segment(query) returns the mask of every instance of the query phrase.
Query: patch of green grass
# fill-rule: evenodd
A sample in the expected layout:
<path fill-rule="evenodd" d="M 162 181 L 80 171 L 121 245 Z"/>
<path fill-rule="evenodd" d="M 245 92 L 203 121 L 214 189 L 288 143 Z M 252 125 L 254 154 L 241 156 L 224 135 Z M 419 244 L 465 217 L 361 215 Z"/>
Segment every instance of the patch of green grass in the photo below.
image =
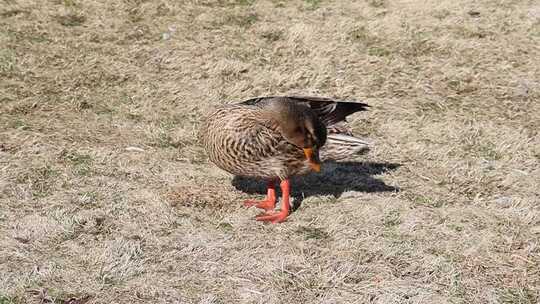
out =
<path fill-rule="evenodd" d="M 456 272 L 451 273 L 450 278 L 450 290 L 449 290 L 452 297 L 458 298 L 462 298 L 464 297 L 466 292 L 462 282 L 462 275 L 461 273 L 456 271 Z"/>
<path fill-rule="evenodd" d="M 86 154 L 80 154 L 76 152 L 71 152 L 66 155 L 65 158 L 70 161 L 75 165 L 85 165 L 89 164 L 92 160 L 91 156 Z"/>
<path fill-rule="evenodd" d="M 248 62 L 254 58 L 255 54 L 251 51 L 249 51 L 240 47 L 235 47 L 237 48 L 232 48 L 227 51 L 225 56 L 228 58 L 235 60 L 239 60 L 244 62 Z M 228 76 L 234 74 L 233 69 L 225 69 L 221 71 L 220 70 L 220 75 L 224 76 Z"/>
<path fill-rule="evenodd" d="M 383 221 L 383 225 L 387 228 L 390 228 L 398 225 L 401 223 L 400 214 L 401 213 L 397 210 L 392 210 L 385 214 Z"/>
<path fill-rule="evenodd" d="M 443 9 L 435 11 L 432 14 L 432 16 L 440 20 L 442 20 L 446 18 L 451 15 L 451 11 L 447 9 Z"/>
<path fill-rule="evenodd" d="M 129 20 L 134 23 L 140 22 L 144 20 L 144 15 L 140 8 L 138 7 L 131 7 L 128 11 L 127 13 L 128 17 Z"/>
<path fill-rule="evenodd" d="M 271 2 L 273 2 L 275 7 L 278 8 L 286 7 L 285 6 L 285 2 L 281 1 L 278 1 L 274 0 Z"/>
<path fill-rule="evenodd" d="M 386 0 L 367 0 L 368 5 L 373 6 L 371 7 L 381 8 L 386 6 Z"/>
<path fill-rule="evenodd" d="M 233 11 L 229 11 L 231 12 L 221 18 L 217 18 L 212 22 L 212 26 L 216 28 L 220 28 L 224 26 L 232 26 L 244 28 L 248 28 L 258 21 L 259 17 L 256 13 L 238 13 Z"/>
<path fill-rule="evenodd" d="M 49 165 L 45 165 L 45 166 L 32 169 L 32 168 L 27 171 L 16 178 L 16 182 L 21 184 L 25 184 L 29 185 L 33 196 L 40 198 L 48 196 L 50 194 L 55 178 L 60 174 Z"/>
<path fill-rule="evenodd" d="M 257 0 L 220 0 L 216 1 L 202 1 L 201 5 L 208 7 L 226 7 L 247 6 L 251 6 Z"/>
<path fill-rule="evenodd" d="M 171 147 L 178 148 L 184 146 L 185 142 L 176 140 L 171 136 L 174 128 L 178 127 L 179 123 L 184 123 L 185 116 L 178 115 L 174 115 L 171 117 L 163 117 L 159 122 L 155 128 L 155 130 L 152 135 L 152 139 L 149 144 L 154 147 L 165 148 Z"/>
<path fill-rule="evenodd" d="M 539 298 L 537 293 L 530 289 L 525 287 L 519 288 L 508 288 L 500 291 L 499 296 L 501 303 L 510 304 L 534 304 L 539 303 L 540 298 Z"/>
<path fill-rule="evenodd" d="M 472 84 L 472 79 L 449 79 L 447 83 L 448 90 L 449 89 L 455 91 L 456 94 L 462 95 L 470 93 L 476 91 L 478 88 L 473 85 Z M 450 102 L 452 102 L 456 103 L 460 101 L 458 101 L 454 99 L 449 99 Z"/>
<path fill-rule="evenodd" d="M 368 54 L 372 56 L 375 56 L 382 57 L 390 55 L 391 53 L 390 51 L 382 47 L 370 47 L 368 50 Z"/>
<path fill-rule="evenodd" d="M 91 170 L 92 161 L 93 161 L 91 156 L 86 154 L 82 154 L 77 152 L 69 152 L 63 157 L 72 164 L 75 174 L 82 176 L 86 176 L 90 174 Z"/>
<path fill-rule="evenodd" d="M 238 26 L 245 28 L 248 28 L 258 21 L 259 17 L 256 13 L 250 13 L 246 15 L 232 16 L 232 15 L 227 19 L 227 23 L 231 23 Z"/>
<path fill-rule="evenodd" d="M 529 34 L 534 37 L 540 37 L 540 21 L 536 21 L 533 25 L 532 24 L 528 31 Z"/>
<path fill-rule="evenodd" d="M 75 0 L 61 0 L 62 4 L 66 7 L 74 7 L 78 5 Z"/>
<path fill-rule="evenodd" d="M 407 57 L 418 57 L 429 54 L 435 50 L 436 50 L 436 44 L 432 41 L 433 33 L 425 31 L 424 29 L 412 25 L 404 21 L 401 25 L 404 31 L 403 36 L 400 38 L 402 46 L 398 49 L 396 49 L 402 56 Z"/>
<path fill-rule="evenodd" d="M 18 119 L 15 120 L 10 122 L 9 126 L 12 128 L 20 130 L 29 130 L 30 128 L 25 121 Z"/>
<path fill-rule="evenodd" d="M 7 27 L 1 31 L 0 30 L 0 34 L 4 36 L 13 42 L 19 43 L 22 42 L 28 42 L 35 43 L 50 42 L 53 40 L 48 37 L 48 32 L 37 30 L 39 29 L 33 28 L 15 29 Z M 0 51 L 4 48 L 0 48 Z"/>
<path fill-rule="evenodd" d="M 399 246 L 403 244 L 403 243 L 407 241 L 408 236 L 399 232 L 397 229 L 383 229 L 382 234 L 383 238 L 388 242 Z"/>
<path fill-rule="evenodd" d="M 17 60 L 15 52 L 12 50 L 7 48 L 4 48 L 0 49 L 0 75 L 5 74 L 11 73 L 15 71 L 16 71 L 16 64 Z"/>
<path fill-rule="evenodd" d="M 48 166 L 46 166 L 39 168 L 36 170 L 34 171 L 36 172 L 38 177 L 41 178 L 46 179 L 57 176 L 58 174 L 58 172 L 47 165 Z"/>
<path fill-rule="evenodd" d="M 269 31 L 262 34 L 261 37 L 263 38 L 269 42 L 274 42 L 279 40 L 282 39 L 283 35 L 283 32 L 279 30 L 272 30 L 274 31 Z"/>
<path fill-rule="evenodd" d="M 460 87 L 461 81 L 456 79 L 450 79 L 452 80 L 448 80 L 447 84 L 448 88 L 449 88 L 455 91 L 459 91 Z"/>
<path fill-rule="evenodd" d="M 86 110 L 92 108 L 92 104 L 87 101 L 83 100 L 77 103 L 77 108 L 80 110 Z"/>
<path fill-rule="evenodd" d="M 87 191 L 79 193 L 79 201 L 83 204 L 85 205 L 90 204 L 96 201 L 98 197 L 98 193 L 94 191 Z"/>
<path fill-rule="evenodd" d="M 225 231 L 231 231 L 233 230 L 233 226 L 230 223 L 222 222 L 218 224 L 218 228 Z"/>
<path fill-rule="evenodd" d="M 232 5 L 248 6 L 252 5 L 255 1 L 256 0 L 237 0 L 232 2 L 234 4 Z"/>
<path fill-rule="evenodd" d="M 481 157 L 486 159 L 489 160 L 500 160 L 503 156 L 501 153 L 496 150 L 496 146 L 492 143 L 490 142 L 486 142 L 488 143 L 479 144 L 477 148 Z"/>
<path fill-rule="evenodd" d="M 108 274 L 103 273 L 99 278 L 103 285 L 108 286 L 112 286 L 117 284 L 118 282 Z"/>
<path fill-rule="evenodd" d="M 464 227 L 462 225 L 452 224 L 448 224 L 447 227 L 448 227 L 456 231 L 456 232 L 460 232 L 463 231 Z"/>
<path fill-rule="evenodd" d="M 92 297 L 86 294 L 74 294 L 66 292 L 66 291 L 53 288 L 46 288 L 48 289 L 37 290 L 33 290 L 29 293 L 33 294 L 38 303 L 55 303 L 68 304 L 66 303 L 73 304 L 84 304 L 88 302 Z"/>
<path fill-rule="evenodd" d="M 442 102 L 436 101 L 415 101 L 415 110 L 417 116 L 421 117 L 427 114 L 431 115 L 438 114 L 443 114 L 447 113 L 448 109 L 448 105 Z"/>
<path fill-rule="evenodd" d="M 183 145 L 181 143 L 176 141 L 169 135 L 167 131 L 160 131 L 154 141 L 151 145 L 156 147 L 163 148 L 171 147 L 178 148 Z"/>
<path fill-rule="evenodd" d="M 300 226 L 296 231 L 297 234 L 303 235 L 306 240 L 313 239 L 322 240 L 327 239 L 330 237 L 328 233 L 321 228 L 314 227 L 310 227 Z"/>
<path fill-rule="evenodd" d="M 13 10 L 8 10 L 1 13 L 0 14 L 1 17 L 5 17 L 7 18 L 19 15 L 20 14 L 27 13 L 29 12 L 24 10 L 18 9 L 11 9 Z"/>
<path fill-rule="evenodd" d="M 367 47 L 381 48 L 382 42 L 380 38 L 370 32 L 369 29 L 364 26 L 358 26 L 350 32 L 349 33 L 350 40 L 354 42 L 358 42 L 362 44 Z"/>
<path fill-rule="evenodd" d="M 483 132 L 479 129 L 478 134 L 476 134 L 471 138 L 467 141 L 463 142 L 463 148 L 464 154 L 475 157 L 480 158 L 487 160 L 499 160 L 503 158 L 503 154 L 498 151 L 494 143 L 490 141 L 482 141 Z"/>
<path fill-rule="evenodd" d="M 441 200 L 437 200 L 433 198 L 426 196 L 422 195 L 418 195 L 412 194 L 409 198 L 415 205 L 420 206 L 426 206 L 435 208 L 439 208 L 443 206 L 444 205 L 442 201 Z"/>
<path fill-rule="evenodd" d="M 369 33 L 368 29 L 364 26 L 359 26 L 351 31 L 349 34 L 350 38 L 353 40 L 365 41 L 372 36 Z"/>
<path fill-rule="evenodd" d="M 56 16 L 56 19 L 61 25 L 69 27 L 78 26 L 82 25 L 86 20 L 86 18 L 84 15 L 72 13 L 68 13 L 70 14 Z"/>
<path fill-rule="evenodd" d="M 429 54 L 435 49 L 435 45 L 429 38 L 425 38 L 417 37 L 412 39 L 411 39 L 410 43 L 406 49 L 409 56 L 417 57 Z"/>
<path fill-rule="evenodd" d="M 12 304 L 21 303 L 16 299 L 6 295 L 0 295 L 0 304 Z"/>
<path fill-rule="evenodd" d="M 94 113 L 95 112 L 97 115 L 108 116 L 115 114 L 117 110 L 115 109 L 117 108 L 113 108 L 103 105 L 100 105 L 96 106 Z M 93 105 L 92 106 L 93 108 Z"/>
<path fill-rule="evenodd" d="M 479 26 L 473 27 L 471 25 L 471 27 L 463 25 L 459 25 L 454 28 L 454 32 L 459 36 L 464 38 L 473 39 L 481 39 L 485 38 L 490 35 L 492 35 L 492 33 L 484 29 Z"/>
<path fill-rule="evenodd" d="M 315 10 L 319 8 L 322 1 L 323 0 L 305 0 L 303 1 L 307 4 L 307 8 L 310 10 Z"/>
<path fill-rule="evenodd" d="M 169 16 L 174 14 L 173 10 L 167 5 L 165 3 L 161 3 L 156 7 L 155 16 Z"/>
<path fill-rule="evenodd" d="M 139 122 L 143 121 L 143 115 L 135 113 L 126 113 L 126 118 L 130 120 L 135 122 Z"/>

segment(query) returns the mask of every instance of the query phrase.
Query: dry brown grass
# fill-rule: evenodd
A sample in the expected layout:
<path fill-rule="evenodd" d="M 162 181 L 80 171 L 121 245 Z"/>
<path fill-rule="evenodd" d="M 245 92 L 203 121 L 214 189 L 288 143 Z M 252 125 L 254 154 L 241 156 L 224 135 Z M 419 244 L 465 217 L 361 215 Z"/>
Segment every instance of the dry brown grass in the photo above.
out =
<path fill-rule="evenodd" d="M 0 303 L 539 303 L 540 291 L 540 4 L 533 0 L 434 1 L 400 0 L 331 1 L 327 0 L 283 1 L 224 0 L 192 1 L 0 0 Z M 263 94 L 296 93 L 361 99 L 373 105 L 372 111 L 352 117 L 355 132 L 377 143 L 374 150 L 353 170 L 330 164 L 324 174 L 298 180 L 295 195 L 302 204 L 284 225 L 265 225 L 252 220 L 257 211 L 242 208 L 240 202 L 260 189 L 251 181 L 234 180 L 208 163 L 194 137 L 201 113 L 218 104 Z"/>

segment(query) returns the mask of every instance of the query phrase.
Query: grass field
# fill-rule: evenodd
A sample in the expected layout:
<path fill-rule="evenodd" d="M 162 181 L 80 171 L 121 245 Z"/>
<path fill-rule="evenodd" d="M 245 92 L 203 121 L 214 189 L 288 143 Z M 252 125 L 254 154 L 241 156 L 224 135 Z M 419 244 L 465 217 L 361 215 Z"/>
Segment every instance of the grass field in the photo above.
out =
<path fill-rule="evenodd" d="M 539 303 L 540 297 L 540 4 L 539 0 L 416 0 L 194 1 L 0 0 L 0 304 L 28 303 Z M 232 177 L 209 163 L 195 136 L 202 114 L 218 105 L 262 95 L 297 94 L 355 99 L 370 103 L 372 110 L 350 117 L 355 133 L 375 143 L 369 154 L 346 164 L 327 164 L 320 173 L 293 181 L 296 210 L 284 224 L 268 225 L 252 220 L 258 211 L 241 207 L 244 199 L 262 197 L 260 182 Z"/>

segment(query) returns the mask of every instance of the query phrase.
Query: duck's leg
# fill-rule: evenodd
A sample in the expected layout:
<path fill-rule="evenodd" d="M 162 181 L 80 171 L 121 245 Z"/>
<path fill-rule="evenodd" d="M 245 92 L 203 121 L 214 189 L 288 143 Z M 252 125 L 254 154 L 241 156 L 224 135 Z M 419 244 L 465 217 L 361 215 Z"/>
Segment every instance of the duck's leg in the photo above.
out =
<path fill-rule="evenodd" d="M 248 207 L 255 206 L 256 208 L 263 209 L 267 211 L 272 210 L 275 208 L 276 200 L 275 181 L 271 180 L 269 180 L 267 186 L 267 197 L 264 201 L 247 200 L 244 202 L 244 206 Z"/>
<path fill-rule="evenodd" d="M 285 221 L 289 213 L 290 205 L 289 201 L 290 195 L 290 183 L 288 179 L 281 181 L 280 185 L 282 192 L 282 203 L 281 210 L 277 212 L 268 212 L 257 216 L 256 219 L 258 221 L 266 221 L 274 223 L 279 223 Z"/>

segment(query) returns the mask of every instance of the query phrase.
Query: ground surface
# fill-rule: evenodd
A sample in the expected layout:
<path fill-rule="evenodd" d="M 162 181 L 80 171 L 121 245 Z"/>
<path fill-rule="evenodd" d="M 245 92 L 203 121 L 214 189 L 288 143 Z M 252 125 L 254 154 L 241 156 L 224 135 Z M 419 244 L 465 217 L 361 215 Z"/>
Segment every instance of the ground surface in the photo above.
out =
<path fill-rule="evenodd" d="M 0 0 L 0 303 L 508 303 L 539 303 L 540 283 L 540 2 L 531 0 L 431 1 L 412 0 L 320 1 L 192 1 Z M 216 105 L 260 95 L 289 93 L 306 94 L 364 100 L 372 105 L 372 111 L 351 117 L 355 132 L 376 144 L 369 155 L 346 165 L 328 164 L 321 174 L 294 181 L 296 201 L 302 203 L 285 224 L 267 225 L 252 220 L 257 211 L 241 208 L 241 200 L 260 196 L 260 184 L 232 177 L 208 163 L 195 137 L 201 114 Z"/>

